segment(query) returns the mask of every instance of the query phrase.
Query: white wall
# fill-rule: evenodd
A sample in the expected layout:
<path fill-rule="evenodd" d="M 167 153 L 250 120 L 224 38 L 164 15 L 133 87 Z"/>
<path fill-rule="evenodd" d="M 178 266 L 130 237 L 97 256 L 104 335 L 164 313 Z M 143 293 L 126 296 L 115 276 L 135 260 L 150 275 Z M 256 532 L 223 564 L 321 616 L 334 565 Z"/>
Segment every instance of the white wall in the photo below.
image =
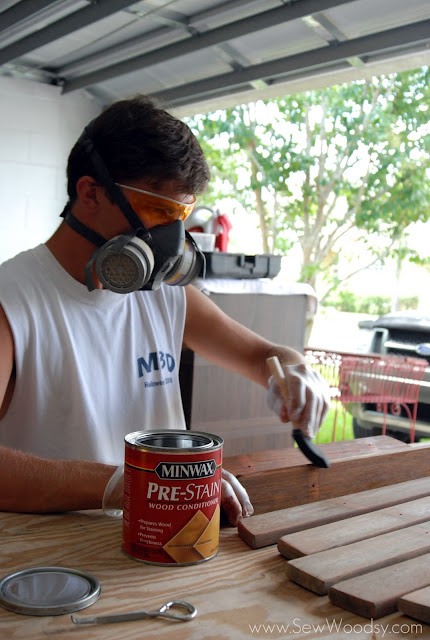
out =
<path fill-rule="evenodd" d="M 100 112 L 100 107 L 80 91 L 63 97 L 59 88 L 29 81 L 0 77 L 0 263 L 21 251 L 47 240 L 60 223 L 59 216 L 66 202 L 66 184 L 65 169 L 69 152 L 84 126 Z"/>

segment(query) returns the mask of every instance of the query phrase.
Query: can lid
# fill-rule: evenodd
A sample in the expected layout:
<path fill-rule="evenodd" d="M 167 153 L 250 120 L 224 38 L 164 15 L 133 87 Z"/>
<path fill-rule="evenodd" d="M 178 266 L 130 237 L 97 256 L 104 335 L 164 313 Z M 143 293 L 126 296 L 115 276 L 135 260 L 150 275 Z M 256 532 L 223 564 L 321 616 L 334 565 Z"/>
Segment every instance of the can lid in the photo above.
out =
<path fill-rule="evenodd" d="M 169 430 L 165 431 L 135 432 L 126 436 L 126 441 L 138 446 L 147 447 L 151 447 L 151 449 L 170 450 L 174 451 L 181 450 L 203 450 L 213 448 L 215 443 L 213 437 L 209 434 L 202 433 L 183 430 Z"/>
<path fill-rule="evenodd" d="M 100 597 L 101 589 L 98 579 L 89 574 L 82 571 L 68 568 L 46 566 L 27 569 L 7 575 L 0 580 L 0 605 L 7 609 L 21 614 L 41 616 L 57 615 L 77 611 L 94 603 Z"/>

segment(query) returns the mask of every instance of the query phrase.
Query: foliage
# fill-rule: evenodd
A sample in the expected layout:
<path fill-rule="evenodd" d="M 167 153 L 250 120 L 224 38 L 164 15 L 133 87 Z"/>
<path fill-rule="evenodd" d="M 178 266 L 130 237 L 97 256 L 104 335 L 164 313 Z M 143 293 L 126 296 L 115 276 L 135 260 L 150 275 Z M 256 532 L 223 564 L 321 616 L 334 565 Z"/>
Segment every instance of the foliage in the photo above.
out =
<path fill-rule="evenodd" d="M 314 441 L 319 444 L 327 443 L 333 441 L 333 434 L 335 434 L 334 441 L 352 440 L 354 437 L 351 414 L 343 410 L 343 408 L 340 404 L 336 409 L 336 403 L 332 402 L 331 406 L 325 419 Z"/>
<path fill-rule="evenodd" d="M 419 300 L 418 296 L 410 296 L 412 297 L 404 298 L 400 298 L 399 303 L 398 310 L 400 311 L 411 310 L 418 310 L 419 304 Z"/>
<path fill-rule="evenodd" d="M 360 297 L 351 291 L 344 289 L 340 289 L 336 296 L 331 297 L 325 301 L 325 306 L 333 306 L 338 311 L 342 312 L 359 313 L 374 315 L 382 315 L 390 312 L 391 308 L 391 298 L 382 296 L 372 296 Z M 405 298 L 400 298 L 398 302 L 398 310 L 417 310 L 419 302 L 417 295 Z"/>
<path fill-rule="evenodd" d="M 346 234 L 365 242 L 373 263 L 392 255 L 397 248 L 403 252 L 399 260 L 408 255 L 399 244 L 409 225 L 415 221 L 428 219 L 430 212 L 429 168 L 430 164 L 430 132 L 429 128 L 430 98 L 429 69 L 423 69 L 370 79 L 285 97 L 277 100 L 253 103 L 193 118 L 188 121 L 198 135 L 212 168 L 213 180 L 203 204 L 213 205 L 224 197 L 234 198 L 238 205 L 259 215 L 263 252 L 287 253 L 295 243 L 299 243 L 303 258 L 300 279 L 314 286 L 324 284 L 327 293 L 339 286 L 345 275 L 336 273 Z M 351 275 L 364 267 L 351 264 Z"/>

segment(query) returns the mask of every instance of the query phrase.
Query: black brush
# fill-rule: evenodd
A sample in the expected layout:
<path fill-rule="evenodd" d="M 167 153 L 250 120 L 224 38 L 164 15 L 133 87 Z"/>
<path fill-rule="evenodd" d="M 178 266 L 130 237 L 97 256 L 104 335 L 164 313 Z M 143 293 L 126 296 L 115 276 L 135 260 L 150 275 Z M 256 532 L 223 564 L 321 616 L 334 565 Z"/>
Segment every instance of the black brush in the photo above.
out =
<path fill-rule="evenodd" d="M 299 429 L 293 429 L 293 437 L 299 448 L 306 457 L 310 461 L 316 466 L 322 468 L 330 468 L 330 462 L 317 446 Z M 288 396 L 285 384 L 285 376 L 278 359 L 276 356 L 267 359 L 266 361 L 270 371 L 280 388 L 283 397 L 286 402 L 288 401 Z"/>
<path fill-rule="evenodd" d="M 316 466 L 322 468 L 330 468 L 330 462 L 317 446 L 313 443 L 311 439 L 305 436 L 303 432 L 299 429 L 293 429 L 293 435 L 294 439 L 302 453 Z"/>

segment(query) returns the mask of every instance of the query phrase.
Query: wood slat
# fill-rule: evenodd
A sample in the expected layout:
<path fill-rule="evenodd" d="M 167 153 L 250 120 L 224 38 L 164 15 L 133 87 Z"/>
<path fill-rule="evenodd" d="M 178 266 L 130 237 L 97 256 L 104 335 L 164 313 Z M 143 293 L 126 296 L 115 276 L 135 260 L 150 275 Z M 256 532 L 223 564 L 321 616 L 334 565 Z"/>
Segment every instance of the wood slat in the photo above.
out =
<path fill-rule="evenodd" d="M 296 532 L 370 512 L 416 499 L 430 496 L 430 483 L 427 478 L 419 479 L 365 491 L 340 497 L 271 512 L 254 516 L 244 519 L 239 523 L 238 530 L 240 537 L 251 547 L 255 549 L 276 543 L 280 537 Z M 329 468 L 321 471 L 330 471 Z"/>
<path fill-rule="evenodd" d="M 302 465 L 240 475 L 238 477 L 248 492 L 256 514 L 264 513 L 320 500 L 337 497 L 350 493 L 388 485 L 430 475 L 430 446 L 407 448 L 401 450 L 377 452 L 375 454 L 331 461 L 331 467 L 320 469 L 308 462 Z"/>
<path fill-rule="evenodd" d="M 278 540 L 278 551 L 288 559 L 292 559 L 339 547 L 421 523 L 430 520 L 430 496 L 395 506 L 353 517 L 284 536 Z"/>
<path fill-rule="evenodd" d="M 430 553 L 416 558 L 409 560 L 366 574 L 340 582 L 329 589 L 329 600 L 333 604 L 363 617 L 377 619 L 396 611 L 398 599 L 409 593 L 430 585 Z"/>
<path fill-rule="evenodd" d="M 426 587 L 426 588 L 415 591 L 406 595 L 399 599 L 398 604 L 398 610 L 407 615 L 420 621 L 430 624 L 430 587 Z"/>
<path fill-rule="evenodd" d="M 296 447 L 292 448 L 287 448 L 254 452 L 250 453 L 224 457 L 223 466 L 234 475 L 241 476 L 270 470 L 307 464 L 302 452 Z M 389 436 L 376 436 L 347 441 L 333 442 L 318 445 L 324 453 L 330 460 L 334 460 L 367 455 L 372 455 L 384 451 L 391 450 L 391 451 L 408 449 L 409 445 Z"/>
<path fill-rule="evenodd" d="M 430 552 L 430 522 L 428 522 L 350 544 L 346 546 L 321 552 L 292 560 L 287 563 L 287 576 L 295 582 L 319 595 L 325 595 L 331 586 L 341 581 L 420 556 Z"/>

